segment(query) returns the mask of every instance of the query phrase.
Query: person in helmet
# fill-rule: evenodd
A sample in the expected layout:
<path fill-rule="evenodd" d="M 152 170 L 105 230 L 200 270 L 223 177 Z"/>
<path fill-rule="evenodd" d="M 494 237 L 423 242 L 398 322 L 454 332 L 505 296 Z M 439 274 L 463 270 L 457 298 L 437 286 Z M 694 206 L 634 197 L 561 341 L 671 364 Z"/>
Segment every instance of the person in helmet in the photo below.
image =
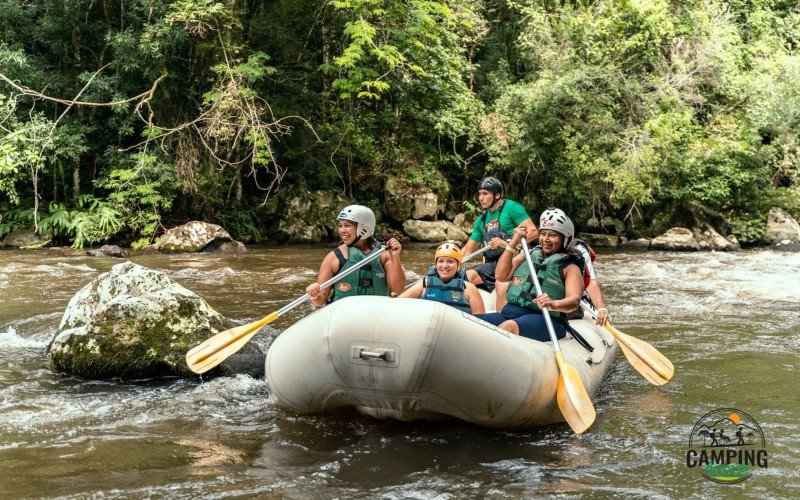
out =
<path fill-rule="evenodd" d="M 458 246 L 452 243 L 444 243 L 437 248 L 434 258 L 434 265 L 429 270 L 426 276 L 400 295 L 401 298 L 421 298 L 443 303 L 473 314 L 482 314 L 486 311 L 480 293 L 475 286 L 467 281 L 464 270 L 461 266 L 462 253 Z"/>
<path fill-rule="evenodd" d="M 527 241 L 533 241 L 537 236 L 537 230 L 526 210 L 521 204 L 513 200 L 503 198 L 503 184 L 494 177 L 486 177 L 478 184 L 478 199 L 484 211 L 474 222 L 472 232 L 463 249 L 465 255 L 474 252 L 483 246 L 489 245 L 493 248 L 484 253 L 484 262 L 467 271 L 467 278 L 472 284 L 482 286 L 491 292 L 496 287 L 495 270 L 497 263 L 510 239 L 515 227 L 522 225 L 527 229 Z M 508 284 L 501 281 L 497 292 L 498 300 L 502 302 Z"/>
<path fill-rule="evenodd" d="M 524 254 L 513 256 L 516 244 L 527 235 L 527 228 L 523 225 L 515 229 L 511 240 L 497 264 L 497 280 L 510 280 L 506 304 L 499 313 L 484 314 L 478 317 L 509 332 L 542 341 L 550 340 L 541 307 L 548 308 L 557 338 L 564 337 L 567 323 L 565 315 L 578 308 L 584 290 L 582 270 L 584 266 L 583 258 L 571 245 L 574 235 L 574 225 L 564 212 L 556 208 L 549 208 L 540 217 L 539 245 L 530 251 L 543 294 L 537 296 Z"/>
<path fill-rule="evenodd" d="M 386 243 L 388 250 L 369 265 L 337 282 L 332 288 L 320 289 L 320 285 L 347 267 L 353 266 L 375 250 L 376 246 L 373 236 L 377 219 L 372 210 L 360 205 L 351 205 L 344 208 L 338 216 L 338 231 L 342 243 L 326 255 L 321 264 L 316 281 L 305 288 L 314 306 L 320 307 L 330 302 L 354 295 L 377 295 L 394 296 L 402 292 L 405 286 L 406 278 L 400 259 L 402 246 L 395 238 L 389 239 Z"/>
<path fill-rule="evenodd" d="M 584 259 L 585 264 L 584 271 L 584 283 L 585 291 L 588 296 L 591 303 L 596 309 L 597 313 L 596 324 L 603 325 L 607 321 L 613 320 L 606 307 L 596 274 L 592 265 L 596 259 L 596 254 L 590 245 L 582 240 L 574 237 L 573 245 L 581 254 Z M 583 318 L 583 312 L 580 308 L 568 316 L 569 319 L 578 318 Z"/>

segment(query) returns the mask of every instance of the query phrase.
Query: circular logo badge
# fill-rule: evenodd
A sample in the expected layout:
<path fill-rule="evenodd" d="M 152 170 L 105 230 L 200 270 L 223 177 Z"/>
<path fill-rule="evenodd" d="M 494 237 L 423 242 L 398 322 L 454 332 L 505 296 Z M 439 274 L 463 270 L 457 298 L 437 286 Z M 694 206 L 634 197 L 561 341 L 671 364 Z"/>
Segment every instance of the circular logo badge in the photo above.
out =
<path fill-rule="evenodd" d="M 703 477 L 718 483 L 731 484 L 747 480 L 757 468 L 768 468 L 768 454 L 765 448 L 765 437 L 759 424 L 746 412 L 733 408 L 719 408 L 704 415 L 696 422 L 689 439 L 689 449 L 686 454 L 686 467 L 699 469 Z"/>
<path fill-rule="evenodd" d="M 522 282 L 523 281 L 521 277 L 517 276 L 516 275 L 513 279 L 513 284 L 518 285 L 520 285 Z"/>
<path fill-rule="evenodd" d="M 340 282 L 337 286 L 338 290 L 345 292 L 349 291 L 351 289 L 351 285 L 348 283 L 344 282 Z"/>

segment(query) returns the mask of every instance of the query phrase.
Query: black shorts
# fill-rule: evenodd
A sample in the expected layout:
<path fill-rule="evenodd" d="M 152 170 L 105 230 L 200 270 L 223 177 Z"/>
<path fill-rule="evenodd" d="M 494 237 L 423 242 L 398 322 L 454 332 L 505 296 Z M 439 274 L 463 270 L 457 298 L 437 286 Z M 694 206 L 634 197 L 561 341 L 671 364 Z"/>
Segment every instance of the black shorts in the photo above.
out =
<path fill-rule="evenodd" d="M 497 261 L 488 261 L 471 268 L 479 275 L 483 282 L 483 286 L 490 292 L 494 290 L 496 281 L 495 276 Z"/>

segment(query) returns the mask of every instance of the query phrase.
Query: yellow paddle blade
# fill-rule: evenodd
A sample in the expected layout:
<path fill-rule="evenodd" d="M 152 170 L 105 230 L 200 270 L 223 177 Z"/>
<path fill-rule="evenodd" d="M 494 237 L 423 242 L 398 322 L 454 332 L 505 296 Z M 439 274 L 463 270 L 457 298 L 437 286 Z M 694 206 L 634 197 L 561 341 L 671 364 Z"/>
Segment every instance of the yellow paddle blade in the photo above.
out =
<path fill-rule="evenodd" d="M 623 352 L 631 365 L 643 376 L 654 385 L 662 385 L 668 382 L 674 376 L 674 367 L 670 361 L 649 343 L 621 332 L 607 322 L 604 326 L 619 342 Z"/>
<path fill-rule="evenodd" d="M 562 352 L 558 351 L 555 355 L 560 372 L 557 388 L 557 400 L 559 408 L 566 421 L 576 434 L 583 434 L 592 424 L 597 416 L 594 407 L 577 370 L 566 362 Z"/>
<path fill-rule="evenodd" d="M 213 368 L 242 348 L 259 330 L 279 317 L 277 310 L 266 317 L 254 322 L 232 328 L 216 334 L 186 353 L 186 362 L 190 370 L 198 374 L 202 374 Z"/>

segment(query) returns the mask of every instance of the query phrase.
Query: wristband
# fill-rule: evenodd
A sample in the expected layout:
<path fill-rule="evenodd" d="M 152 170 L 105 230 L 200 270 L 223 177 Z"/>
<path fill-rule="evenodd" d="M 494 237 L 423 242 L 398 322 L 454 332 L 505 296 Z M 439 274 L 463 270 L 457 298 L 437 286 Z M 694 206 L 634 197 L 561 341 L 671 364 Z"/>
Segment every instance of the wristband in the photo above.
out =
<path fill-rule="evenodd" d="M 596 309 L 597 314 L 600 314 L 602 312 L 608 313 L 608 309 L 604 307 L 603 307 Z"/>
<path fill-rule="evenodd" d="M 512 246 L 507 244 L 505 247 L 505 251 L 510 251 L 508 252 L 516 253 L 516 250 Z"/>

